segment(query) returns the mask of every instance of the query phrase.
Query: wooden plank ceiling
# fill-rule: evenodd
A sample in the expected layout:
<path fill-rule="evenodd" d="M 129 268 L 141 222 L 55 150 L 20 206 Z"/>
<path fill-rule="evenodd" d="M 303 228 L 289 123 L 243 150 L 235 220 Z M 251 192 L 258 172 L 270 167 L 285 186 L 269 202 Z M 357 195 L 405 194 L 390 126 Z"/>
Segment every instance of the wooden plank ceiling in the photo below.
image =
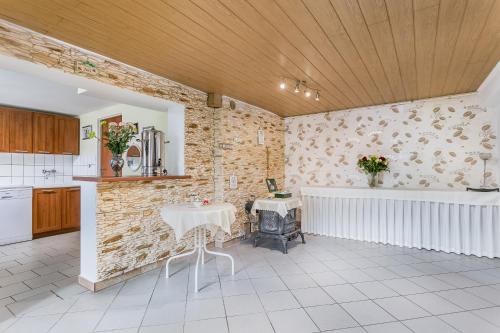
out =
<path fill-rule="evenodd" d="M 290 116 L 475 91 L 500 58 L 500 0 L 185 0 L 0 0 L 0 18 L 207 92 L 218 92 L 264 108 L 283 116 Z M 290 81 L 286 91 L 280 91 L 278 85 L 281 77 L 305 80 L 310 87 L 320 90 L 320 101 L 293 93 Z"/>

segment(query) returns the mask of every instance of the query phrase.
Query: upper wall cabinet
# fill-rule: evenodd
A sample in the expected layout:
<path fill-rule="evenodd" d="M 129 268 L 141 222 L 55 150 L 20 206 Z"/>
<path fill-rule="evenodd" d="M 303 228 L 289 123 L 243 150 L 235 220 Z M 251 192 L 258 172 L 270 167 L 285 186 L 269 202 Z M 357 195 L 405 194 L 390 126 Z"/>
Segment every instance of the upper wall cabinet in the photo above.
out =
<path fill-rule="evenodd" d="M 79 119 L 73 117 L 56 115 L 11 108 L 0 107 L 0 152 L 27 153 L 50 154 L 58 154 L 79 155 Z"/>
<path fill-rule="evenodd" d="M 32 129 L 33 121 L 33 112 L 21 110 L 10 109 L 9 114 L 9 122 L 8 124 L 10 136 L 9 149 L 10 152 L 19 153 L 29 153 L 33 152 L 33 133 Z"/>
<path fill-rule="evenodd" d="M 55 136 L 55 116 L 49 114 L 37 113 L 33 113 L 33 152 L 40 154 L 54 154 L 55 152 L 54 148 Z"/>
<path fill-rule="evenodd" d="M 0 152 L 9 152 L 9 141 L 10 143 L 9 136 L 9 114 L 10 116 L 9 110 L 1 108 L 0 109 Z"/>
<path fill-rule="evenodd" d="M 78 118 L 66 117 L 60 116 L 55 116 L 55 154 L 78 155 L 79 153 L 79 129 L 80 123 Z"/>

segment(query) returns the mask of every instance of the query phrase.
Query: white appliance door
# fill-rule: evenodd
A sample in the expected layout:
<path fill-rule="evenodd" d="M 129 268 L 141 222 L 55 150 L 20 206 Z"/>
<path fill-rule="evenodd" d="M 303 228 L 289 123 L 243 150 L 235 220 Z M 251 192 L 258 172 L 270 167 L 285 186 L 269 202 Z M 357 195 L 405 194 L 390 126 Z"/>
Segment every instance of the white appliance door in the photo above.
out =
<path fill-rule="evenodd" d="M 18 189 L 0 190 L 0 245 L 15 243 L 32 239 L 32 188 L 27 189 Z"/>

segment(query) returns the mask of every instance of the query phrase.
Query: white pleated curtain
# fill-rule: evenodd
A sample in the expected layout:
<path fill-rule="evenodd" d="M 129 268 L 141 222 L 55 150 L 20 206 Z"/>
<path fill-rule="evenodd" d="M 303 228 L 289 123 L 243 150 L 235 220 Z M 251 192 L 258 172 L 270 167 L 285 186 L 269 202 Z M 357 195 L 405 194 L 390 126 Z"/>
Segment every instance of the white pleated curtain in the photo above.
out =
<path fill-rule="evenodd" d="M 303 203 L 302 220 L 302 231 L 309 233 L 365 241 L 377 242 L 394 245 L 480 256 L 493 257 L 500 257 L 500 207 L 488 205 L 484 206 L 465 204 L 371 198 L 345 198 L 304 195 L 302 199 Z"/>

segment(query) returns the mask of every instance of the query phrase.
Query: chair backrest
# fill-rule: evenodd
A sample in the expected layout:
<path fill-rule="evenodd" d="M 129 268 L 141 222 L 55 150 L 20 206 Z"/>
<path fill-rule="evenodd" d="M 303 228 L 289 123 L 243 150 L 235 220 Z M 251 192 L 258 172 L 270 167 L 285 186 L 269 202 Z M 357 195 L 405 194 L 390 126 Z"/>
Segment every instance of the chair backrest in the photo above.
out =
<path fill-rule="evenodd" d="M 498 188 L 472 188 L 468 187 L 467 186 L 466 191 L 479 192 L 500 192 L 500 189 Z"/>

